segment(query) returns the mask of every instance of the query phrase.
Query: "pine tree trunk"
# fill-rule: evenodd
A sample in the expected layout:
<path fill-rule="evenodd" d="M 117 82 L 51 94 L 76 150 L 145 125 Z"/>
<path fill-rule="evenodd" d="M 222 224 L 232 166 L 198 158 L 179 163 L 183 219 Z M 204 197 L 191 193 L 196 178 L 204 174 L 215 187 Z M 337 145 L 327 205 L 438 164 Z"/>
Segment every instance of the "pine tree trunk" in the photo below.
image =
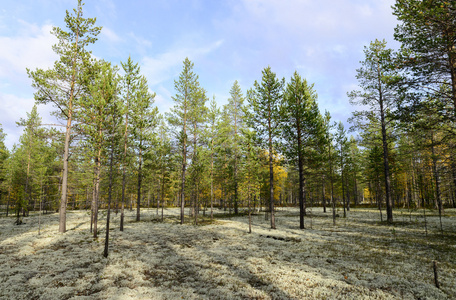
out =
<path fill-rule="evenodd" d="M 333 226 L 336 226 L 336 221 L 335 202 L 334 193 L 333 174 L 333 170 L 331 152 L 331 142 L 330 142 L 328 147 L 328 152 L 330 168 L 330 182 L 331 192 L 330 199 L 332 207 Z"/>
<path fill-rule="evenodd" d="M 213 220 L 213 193 L 214 195 L 213 188 L 213 151 L 211 154 L 211 198 L 210 207 L 211 211 L 210 212 L 211 220 Z M 213 148 L 213 138 L 211 142 L 212 144 L 212 150 Z"/>
<path fill-rule="evenodd" d="M 109 180 L 108 201 L 107 215 L 106 228 L 106 232 L 104 250 L 103 256 L 106 257 L 108 256 L 109 242 L 110 215 L 111 207 L 112 194 L 113 178 L 113 163 L 114 157 L 113 159 L 114 153 L 114 140 L 112 140 L 111 143 L 110 163 Z"/>
<path fill-rule="evenodd" d="M 431 139 L 432 145 L 431 149 L 432 153 L 432 166 L 435 180 L 437 204 L 439 213 L 440 227 L 440 228 L 443 233 L 442 216 L 442 212 L 443 208 L 442 204 L 440 188 L 440 182 L 439 173 L 437 167 L 437 161 L 434 144 L 434 137 L 432 131 L 431 133 Z"/>
<path fill-rule="evenodd" d="M 185 224 L 184 223 L 184 219 L 185 197 L 185 182 L 186 164 L 187 158 L 186 139 L 186 132 L 185 121 L 184 119 L 183 136 L 184 134 L 183 143 L 183 153 L 182 172 L 181 192 L 181 225 Z"/>
<path fill-rule="evenodd" d="M 323 175 L 322 184 L 322 200 L 323 208 L 323 212 L 326 213 L 326 206 L 325 189 L 325 179 Z"/>
<path fill-rule="evenodd" d="M 381 127 L 382 136 L 383 152 L 384 173 L 385 183 L 386 205 L 387 217 L 387 223 L 393 223 L 393 217 L 391 191 L 390 173 L 388 157 L 388 146 L 386 128 L 385 113 L 384 109 L 383 96 L 381 88 L 381 82 L 380 84 L 381 79 L 380 70 L 378 66 L 379 93 L 379 103 L 380 107 Z"/>
<path fill-rule="evenodd" d="M 137 194 L 137 206 L 136 221 L 139 222 L 140 220 L 140 213 L 141 195 L 142 175 L 142 141 L 140 141 L 139 150 L 139 158 L 138 175 Z"/>
<path fill-rule="evenodd" d="M 343 206 L 343 217 L 346 218 L 346 206 L 345 189 L 344 175 L 344 171 L 342 168 L 341 181 L 342 190 Z"/>
<path fill-rule="evenodd" d="M 300 127 L 299 120 L 297 120 L 297 130 L 298 138 L 297 136 L 298 150 L 297 148 L 298 156 L 298 161 L 299 183 L 299 196 L 300 218 L 300 229 L 304 229 L 305 227 L 304 221 L 305 209 L 305 203 L 304 205 L 305 197 L 304 182 L 305 178 L 304 177 L 304 169 L 303 171 L 304 166 L 302 154 L 302 147 L 301 132 Z"/>
<path fill-rule="evenodd" d="M 270 127 L 269 134 L 269 165 L 270 181 L 269 179 L 270 187 L 270 201 L 269 201 L 271 217 L 271 229 L 276 229 L 275 223 L 274 206 L 274 184 L 273 179 L 274 181 L 273 168 L 273 157 L 272 138 L 272 134 L 271 129 Z"/>
<path fill-rule="evenodd" d="M 164 220 L 164 212 L 165 200 L 164 196 L 165 184 L 165 173 L 164 169 L 162 169 L 162 173 L 163 175 L 162 179 L 161 194 L 162 203 L 161 218 L 161 222 L 165 221 Z"/>
<path fill-rule="evenodd" d="M 251 215 L 251 208 L 250 201 L 251 197 L 250 190 L 250 186 L 249 189 L 248 204 L 249 221 L 249 233 L 252 233 Z"/>
<path fill-rule="evenodd" d="M 71 102 L 69 107 L 67 123 L 66 128 L 65 140 L 64 145 L 63 168 L 62 182 L 61 189 L 61 197 L 59 213 L 59 232 L 64 233 L 66 232 L 66 216 L 67 194 L 68 170 L 69 151 L 69 147 L 71 130 L 71 123 L 72 119 L 71 117 L 72 113 L 71 106 Z"/>
<path fill-rule="evenodd" d="M 97 230 L 98 215 L 99 191 L 100 180 L 101 168 L 101 147 L 98 151 L 98 152 L 97 156 L 95 160 L 95 184 L 94 189 L 93 200 L 92 204 L 93 210 L 92 218 L 93 222 L 93 237 L 96 238 L 98 233 Z"/>

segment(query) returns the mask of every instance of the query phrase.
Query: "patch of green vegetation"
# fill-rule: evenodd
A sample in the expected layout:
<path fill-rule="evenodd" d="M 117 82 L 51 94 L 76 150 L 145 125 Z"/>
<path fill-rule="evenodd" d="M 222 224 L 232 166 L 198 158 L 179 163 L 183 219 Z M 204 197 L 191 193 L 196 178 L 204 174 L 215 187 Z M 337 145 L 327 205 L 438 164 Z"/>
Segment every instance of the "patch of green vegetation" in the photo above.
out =
<path fill-rule="evenodd" d="M 247 216 L 249 215 L 248 211 L 241 211 L 237 214 L 233 213 L 223 213 L 225 212 L 219 213 L 215 213 L 213 214 L 214 218 L 221 219 L 228 219 L 240 217 Z M 254 216 L 253 212 L 251 215 Z"/>

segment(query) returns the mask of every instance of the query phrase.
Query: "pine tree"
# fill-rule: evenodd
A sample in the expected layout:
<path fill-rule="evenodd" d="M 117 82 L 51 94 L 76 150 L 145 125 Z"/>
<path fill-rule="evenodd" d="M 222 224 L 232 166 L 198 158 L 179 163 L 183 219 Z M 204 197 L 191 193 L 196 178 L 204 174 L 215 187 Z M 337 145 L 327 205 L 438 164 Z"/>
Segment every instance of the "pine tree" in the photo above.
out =
<path fill-rule="evenodd" d="M 280 107 L 283 101 L 283 91 L 285 79 L 279 80 L 274 72 L 272 72 L 269 66 L 262 71 L 263 74 L 261 84 L 256 81 L 254 83 L 254 87 L 248 91 L 248 101 L 251 107 L 250 118 L 251 126 L 256 130 L 259 143 L 263 146 L 268 149 L 269 165 L 269 203 L 271 215 L 271 228 L 275 230 L 274 201 L 274 187 L 273 164 L 273 158 L 275 149 L 274 145 L 278 138 L 280 133 Z"/>
<path fill-rule="evenodd" d="M 159 191 L 160 199 L 162 203 L 161 219 L 163 223 L 163 212 L 165 204 L 165 199 L 168 192 L 170 188 L 171 180 L 171 173 L 173 169 L 173 150 L 171 139 L 169 135 L 169 129 L 163 117 L 160 114 L 159 119 L 159 123 L 157 140 L 156 145 L 156 156 L 157 166 L 159 178 Z"/>
<path fill-rule="evenodd" d="M 284 152 L 292 163 L 291 164 L 298 167 L 299 179 L 299 195 L 300 217 L 300 228 L 304 230 L 305 200 L 306 202 L 305 185 L 305 167 L 310 168 L 310 161 L 315 154 L 316 147 L 323 134 L 323 120 L 319 112 L 317 101 L 317 95 L 313 88 L 313 84 L 309 85 L 305 79 L 301 79 L 299 74 L 295 72 L 289 84 L 287 85 L 284 104 L 282 108 L 282 114 L 284 146 Z"/>
<path fill-rule="evenodd" d="M 91 227 L 95 239 L 98 233 L 98 210 L 100 194 L 100 183 L 102 175 L 102 168 L 105 163 L 107 154 L 106 151 L 108 140 L 107 132 L 109 124 L 107 121 L 109 117 L 108 115 L 110 108 L 118 93 L 118 84 L 117 67 L 113 67 L 110 63 L 103 61 L 96 61 L 91 68 L 91 77 L 88 83 L 88 90 L 90 94 L 86 97 L 81 105 L 84 110 L 84 114 L 78 114 L 79 129 L 84 137 L 94 161 L 93 178 L 92 215 Z"/>
<path fill-rule="evenodd" d="M 238 178 L 239 166 L 238 166 L 240 158 L 240 146 L 242 143 L 242 136 L 240 133 L 244 125 L 244 111 L 243 106 L 244 98 L 240 87 L 238 81 L 235 81 L 230 91 L 230 97 L 228 101 L 227 109 L 231 119 L 232 131 L 232 137 L 233 157 L 234 155 L 233 164 L 234 196 L 234 210 L 235 214 L 238 214 L 238 190 L 239 180 Z"/>
<path fill-rule="evenodd" d="M 72 123 L 75 113 L 79 107 L 80 98 L 84 95 L 85 83 L 85 71 L 90 59 L 90 53 L 86 49 L 87 46 L 95 42 L 101 28 L 94 26 L 96 19 L 82 17 L 83 13 L 83 5 L 81 0 L 78 0 L 77 8 L 73 10 L 73 14 L 67 11 L 65 21 L 68 31 L 64 31 L 58 27 L 54 27 L 52 32 L 60 42 L 53 46 L 53 50 L 60 56 L 59 60 L 55 62 L 53 69 L 46 70 L 38 69 L 34 71 L 27 70 L 29 76 L 33 81 L 32 86 L 37 90 L 35 93 L 35 99 L 37 103 L 44 104 L 52 103 L 57 108 L 55 115 L 66 121 L 63 163 L 63 170 L 59 216 L 59 232 L 66 232 L 66 216 L 68 173 L 68 165 L 70 150 Z"/>
<path fill-rule="evenodd" d="M 128 154 L 132 151 L 129 151 L 130 146 L 131 126 L 129 123 L 129 118 L 131 114 L 131 102 L 135 99 L 138 88 L 138 82 L 140 78 L 140 70 L 138 63 L 134 64 L 130 56 L 125 64 L 121 62 L 121 64 L 125 74 L 121 79 L 122 91 L 122 96 L 124 104 L 124 117 L 123 140 L 124 145 L 123 149 L 122 168 L 122 185 L 121 208 L 120 227 L 120 231 L 123 231 L 124 227 L 124 210 L 126 186 L 128 161 Z"/>
<path fill-rule="evenodd" d="M 7 175 L 8 163 L 7 161 L 9 156 L 9 152 L 4 143 L 6 135 L 3 131 L 2 125 L 0 123 L 0 203 L 7 203 L 7 201 L 5 201 L 7 197 L 8 192 L 7 181 Z M 7 209 L 8 211 L 8 206 Z"/>
<path fill-rule="evenodd" d="M 397 70 L 391 68 L 393 58 L 393 54 L 392 50 L 386 48 L 386 42 L 377 40 L 366 47 L 364 51 L 366 58 L 362 62 L 362 67 L 357 70 L 357 78 L 363 91 L 353 91 L 348 94 L 351 103 L 367 107 L 367 110 L 353 112 L 353 120 L 361 121 L 373 116 L 379 119 L 380 128 L 382 135 L 382 140 L 385 187 L 387 214 L 387 220 L 389 223 L 393 222 L 390 170 L 388 150 L 387 128 L 389 124 L 390 114 L 394 109 L 393 105 L 398 98 L 395 87 L 395 83 L 400 79 Z"/>
<path fill-rule="evenodd" d="M 210 159 L 210 190 L 211 188 L 210 195 L 210 210 L 211 219 L 213 219 L 213 215 L 214 193 L 214 171 L 215 147 L 214 143 L 218 136 L 217 128 L 217 124 L 220 114 L 220 110 L 217 106 L 214 96 L 209 106 L 208 115 L 208 120 L 209 126 L 208 131 Z"/>
<path fill-rule="evenodd" d="M 401 56 L 396 66 L 404 70 L 410 76 L 405 83 L 414 89 L 433 94 L 438 91 L 437 97 L 442 101 L 453 103 L 453 112 L 442 112 L 444 117 L 456 122 L 456 25 L 456 2 L 443 0 L 397 0 L 393 8 L 393 14 L 397 16 L 399 23 L 395 29 L 394 38 L 401 43 Z M 441 85 L 446 87 L 440 90 Z"/>
<path fill-rule="evenodd" d="M 137 92 L 133 100 L 130 104 L 131 108 L 131 115 L 130 122 L 132 127 L 133 143 L 137 156 L 137 161 L 138 165 L 137 169 L 138 173 L 137 184 L 137 206 L 136 221 L 140 221 L 141 192 L 143 176 L 143 158 L 153 137 L 155 128 L 157 124 L 158 108 L 152 106 L 154 102 L 155 94 L 149 92 L 146 78 L 142 75 L 138 82 Z"/>
<path fill-rule="evenodd" d="M 341 190 L 343 202 L 344 218 L 346 218 L 346 211 L 347 207 L 345 190 L 346 188 L 345 180 L 347 176 L 347 168 L 346 170 L 348 151 L 348 144 L 346 135 L 346 131 L 342 122 L 339 122 L 337 126 L 337 130 L 335 138 L 336 140 L 336 144 L 338 148 L 338 156 L 341 178 Z"/>
<path fill-rule="evenodd" d="M 174 82 L 176 93 L 176 95 L 172 98 L 175 103 L 175 105 L 167 116 L 169 124 L 177 128 L 175 134 L 179 144 L 180 150 L 182 154 L 181 169 L 181 188 L 180 192 L 181 214 L 181 225 L 184 221 L 185 193 L 186 176 L 188 155 L 189 139 L 189 128 L 192 124 L 192 120 L 197 117 L 194 108 L 197 107 L 193 104 L 197 101 L 201 91 L 200 85 L 198 81 L 198 76 L 193 71 L 194 64 L 187 58 L 183 62 L 184 66 L 178 80 Z"/>
<path fill-rule="evenodd" d="M 199 204 L 200 184 L 205 167 L 204 160 L 203 138 L 204 130 L 203 126 L 207 117 L 207 108 L 205 104 L 207 100 L 205 89 L 200 88 L 191 102 L 191 109 L 193 117 L 190 120 L 189 135 L 192 141 L 192 147 L 191 164 L 189 170 L 190 179 L 193 184 L 193 209 L 192 207 L 195 225 L 197 224 L 197 219 Z"/>
<path fill-rule="evenodd" d="M 108 194 L 108 203 L 105 240 L 103 257 L 108 257 L 109 245 L 110 218 L 113 189 L 114 166 L 119 164 L 119 159 L 114 160 L 116 155 L 118 157 L 121 151 L 120 144 L 121 133 L 120 132 L 120 125 L 122 122 L 122 103 L 119 98 L 119 85 L 118 87 L 119 79 L 114 72 L 116 70 L 107 65 L 107 69 L 104 73 L 99 86 L 98 85 L 98 90 L 103 92 L 99 95 L 106 102 L 105 119 L 106 143 L 106 147 L 109 152 L 109 171 Z"/>

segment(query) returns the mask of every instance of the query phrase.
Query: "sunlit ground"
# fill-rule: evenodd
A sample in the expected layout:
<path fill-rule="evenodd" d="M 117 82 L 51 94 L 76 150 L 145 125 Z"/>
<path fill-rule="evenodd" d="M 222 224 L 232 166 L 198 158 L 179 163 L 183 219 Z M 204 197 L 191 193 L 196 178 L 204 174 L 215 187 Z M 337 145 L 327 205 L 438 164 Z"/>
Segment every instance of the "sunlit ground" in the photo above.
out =
<path fill-rule="evenodd" d="M 324 214 L 320 207 L 309 210 L 305 220 L 306 230 L 299 230 L 298 209 L 280 209 L 276 214 L 276 230 L 272 230 L 263 213 L 252 216 L 254 233 L 248 234 L 248 216 L 222 218 L 223 211 L 216 209 L 217 220 L 200 219 L 198 226 L 191 225 L 192 220 L 188 217 L 186 225 L 179 225 L 179 209 L 165 209 L 165 219 L 162 223 L 155 209 L 141 211 L 141 222 L 135 222 L 135 211 L 127 211 L 125 231 L 121 233 L 118 228 L 120 215 L 112 214 L 109 257 L 103 257 L 106 216 L 104 211 L 100 215 L 98 240 L 94 240 L 90 232 L 89 214 L 85 211 L 68 211 L 67 234 L 58 234 L 58 214 L 39 216 L 35 213 L 24 219 L 25 224 L 17 226 L 13 217 L 0 217 L 0 299 L 404 299 L 456 299 L 456 210 L 446 210 L 442 221 L 443 234 L 435 211 L 427 212 L 426 223 L 422 211 L 394 211 L 395 225 L 382 224 L 378 211 L 373 209 L 352 209 L 344 219 L 342 210 L 338 210 L 337 225 L 333 226 L 330 212 Z M 435 287 L 434 280 L 433 261 L 437 261 L 440 290 Z"/>

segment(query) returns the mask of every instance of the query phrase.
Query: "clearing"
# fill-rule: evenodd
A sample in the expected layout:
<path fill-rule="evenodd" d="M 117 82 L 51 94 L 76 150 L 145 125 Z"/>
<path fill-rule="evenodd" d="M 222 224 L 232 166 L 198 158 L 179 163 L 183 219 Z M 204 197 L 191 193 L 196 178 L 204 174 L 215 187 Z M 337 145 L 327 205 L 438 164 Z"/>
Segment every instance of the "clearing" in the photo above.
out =
<path fill-rule="evenodd" d="M 347 218 L 337 218 L 337 226 L 332 225 L 331 212 L 323 213 L 321 208 L 314 208 L 306 219 L 306 230 L 299 230 L 298 210 L 294 208 L 279 208 L 276 214 L 276 230 L 270 230 L 263 213 L 252 216 L 253 233 L 248 233 L 248 216 L 223 216 L 218 209 L 216 221 L 205 220 L 202 225 L 178 225 L 178 209 L 165 209 L 165 222 L 161 222 L 154 209 L 142 209 L 141 214 L 142 222 L 134 222 L 135 212 L 126 211 L 125 232 L 118 231 L 120 214 L 112 213 L 110 236 L 110 250 L 108 258 L 103 258 L 105 215 L 101 212 L 99 239 L 94 240 L 89 232 L 90 218 L 88 211 L 69 211 L 67 215 L 67 234 L 58 234 L 58 213 L 39 217 L 37 213 L 24 219 L 25 225 L 14 225 L 15 217 L 0 217 L 0 299 L 348 299 L 456 299 L 456 209 L 447 209 L 443 221 L 444 234 L 440 232 L 440 222 L 434 211 L 426 214 L 427 235 L 422 211 L 394 211 L 395 225 L 389 225 L 379 222 L 379 212 L 373 209 L 351 209 Z M 434 280 L 433 261 L 437 261 L 440 289 L 435 287 Z M 42 227 L 38 235 L 39 219 Z"/>

